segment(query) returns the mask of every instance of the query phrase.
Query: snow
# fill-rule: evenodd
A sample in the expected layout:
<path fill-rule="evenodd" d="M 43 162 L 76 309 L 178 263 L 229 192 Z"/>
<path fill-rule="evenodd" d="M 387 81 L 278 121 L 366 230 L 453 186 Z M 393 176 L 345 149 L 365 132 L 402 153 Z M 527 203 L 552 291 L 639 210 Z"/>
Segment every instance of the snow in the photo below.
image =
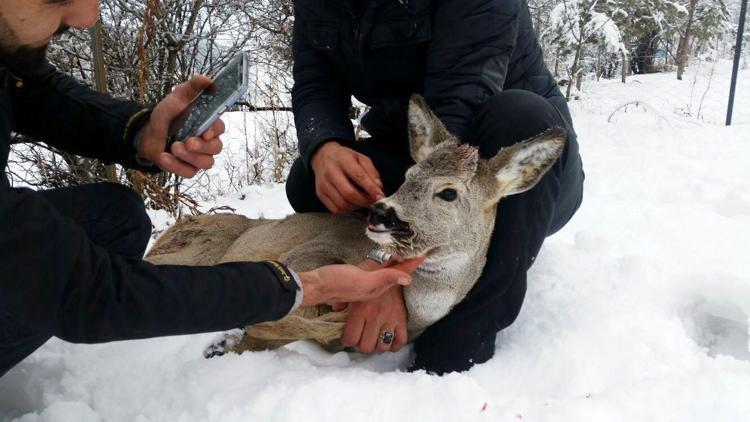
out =
<path fill-rule="evenodd" d="M 741 72 L 733 127 L 722 127 L 730 65 L 721 61 L 714 69 L 712 82 L 699 108 L 713 64 L 693 62 L 683 81 L 677 81 L 673 73 L 631 77 L 625 86 L 616 81 L 586 82 L 581 99 L 571 103 L 587 175 L 583 207 L 567 227 L 547 240 L 529 276 L 529 292 L 518 322 L 500 334 L 494 359 L 467 372 L 439 377 L 400 371 L 409 361 L 409 350 L 384 355 L 330 354 L 312 344 L 300 342 L 279 350 L 203 359 L 201 353 L 217 333 L 96 345 L 73 345 L 54 339 L 0 380 L 0 419 L 23 421 L 277 421 L 388 420 L 467 421 L 527 420 L 540 421 L 634 420 L 745 421 L 750 413 L 750 357 L 748 323 L 750 315 L 750 261 L 747 256 L 750 233 L 750 190 L 747 173 L 750 150 L 750 73 Z M 281 185 L 262 185 L 220 195 L 204 206 L 229 205 L 252 216 L 278 217 L 290 213 Z M 629 106 L 610 116 L 617 107 L 638 100 L 647 102 L 647 107 Z"/>

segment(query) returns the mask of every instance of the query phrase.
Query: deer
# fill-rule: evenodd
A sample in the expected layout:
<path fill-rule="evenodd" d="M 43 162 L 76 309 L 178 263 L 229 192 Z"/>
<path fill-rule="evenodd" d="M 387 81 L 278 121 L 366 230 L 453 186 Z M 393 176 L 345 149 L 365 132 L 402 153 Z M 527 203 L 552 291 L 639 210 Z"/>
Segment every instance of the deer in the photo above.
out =
<path fill-rule="evenodd" d="M 328 264 L 356 264 L 362 261 L 370 249 L 377 246 L 398 260 L 425 257 L 421 265 L 414 270 L 411 284 L 402 289 L 407 310 L 409 341 L 413 341 L 428 327 L 439 320 L 464 298 L 481 275 L 496 219 L 497 205 L 502 198 L 524 192 L 534 187 L 560 156 L 564 147 L 567 132 L 561 128 L 553 128 L 502 150 L 489 159 L 480 158 L 478 150 L 450 133 L 420 95 L 411 95 L 408 107 L 408 133 L 410 152 L 415 164 L 407 170 L 404 182 L 395 193 L 378 201 L 370 207 L 366 218 L 357 212 L 344 215 L 321 213 L 294 214 L 282 219 L 250 219 L 240 215 L 220 214 L 190 217 L 176 223 L 159 238 L 145 259 L 155 264 L 212 265 L 226 262 L 278 260 L 296 271 L 306 271 Z M 298 340 L 313 340 L 331 352 L 345 349 L 340 340 L 346 319 L 346 310 L 334 312 L 328 305 L 316 307 L 299 309 L 278 321 L 261 323 L 228 332 L 205 351 L 206 358 L 225 353 L 274 349 Z"/>

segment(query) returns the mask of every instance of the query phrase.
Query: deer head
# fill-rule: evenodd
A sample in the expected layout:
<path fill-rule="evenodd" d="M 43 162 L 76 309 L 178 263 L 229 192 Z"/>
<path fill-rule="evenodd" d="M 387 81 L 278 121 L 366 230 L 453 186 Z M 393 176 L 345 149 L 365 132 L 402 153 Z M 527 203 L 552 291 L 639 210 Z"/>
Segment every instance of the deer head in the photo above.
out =
<path fill-rule="evenodd" d="M 532 188 L 552 166 L 563 151 L 566 133 L 563 129 L 551 129 L 537 136 L 501 150 L 496 156 L 486 160 L 479 157 L 477 149 L 467 144 L 461 144 L 429 109 L 421 96 L 415 95 L 410 98 L 408 121 L 411 154 L 416 164 L 407 171 L 405 181 L 396 193 L 379 201 L 370 207 L 367 235 L 388 252 L 403 258 L 437 254 L 448 255 L 459 251 L 471 257 L 480 253 L 484 259 L 494 225 L 497 204 L 504 197 L 524 192 Z"/>

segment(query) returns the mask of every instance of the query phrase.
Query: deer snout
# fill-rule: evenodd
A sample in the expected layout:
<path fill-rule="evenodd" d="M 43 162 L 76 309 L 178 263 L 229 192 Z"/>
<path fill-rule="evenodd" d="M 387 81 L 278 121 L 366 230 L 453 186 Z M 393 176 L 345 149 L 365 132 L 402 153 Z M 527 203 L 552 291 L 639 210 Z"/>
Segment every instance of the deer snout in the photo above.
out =
<path fill-rule="evenodd" d="M 369 211 L 368 221 L 371 226 L 382 226 L 388 230 L 401 230 L 408 229 L 408 224 L 399 219 L 394 208 L 385 205 L 385 204 L 378 202 L 369 207 L 368 211 Z"/>

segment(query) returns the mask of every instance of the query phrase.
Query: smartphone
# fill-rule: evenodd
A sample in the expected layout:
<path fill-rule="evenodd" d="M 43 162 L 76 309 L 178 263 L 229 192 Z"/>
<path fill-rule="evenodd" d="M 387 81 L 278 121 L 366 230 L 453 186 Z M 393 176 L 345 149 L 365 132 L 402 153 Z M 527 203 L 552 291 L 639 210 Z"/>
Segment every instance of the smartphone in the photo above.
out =
<path fill-rule="evenodd" d="M 178 117 L 170 124 L 166 148 L 168 152 L 174 142 L 182 142 L 192 137 L 200 136 L 214 124 L 222 114 L 235 104 L 248 90 L 248 53 L 240 52 L 222 69 L 212 78 L 213 83 L 198 95 Z"/>

